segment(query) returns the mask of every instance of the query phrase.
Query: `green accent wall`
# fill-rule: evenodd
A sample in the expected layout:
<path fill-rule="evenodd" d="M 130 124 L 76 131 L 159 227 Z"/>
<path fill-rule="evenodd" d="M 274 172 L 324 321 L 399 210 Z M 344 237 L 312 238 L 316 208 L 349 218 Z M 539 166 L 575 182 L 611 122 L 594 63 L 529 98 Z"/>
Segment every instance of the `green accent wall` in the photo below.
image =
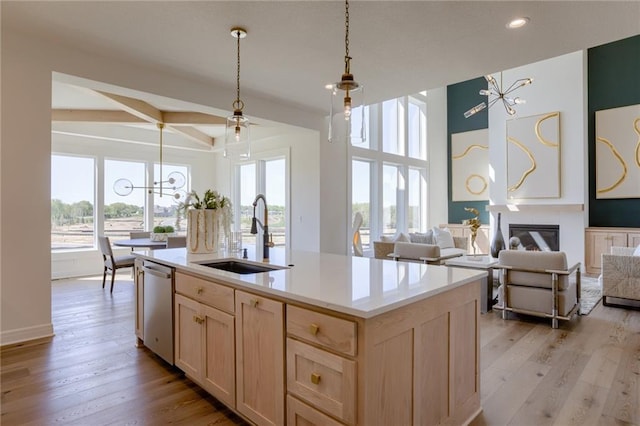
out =
<path fill-rule="evenodd" d="M 596 199 L 595 194 L 596 183 L 595 166 L 595 111 L 631 105 L 640 104 L 640 35 L 632 37 L 593 48 L 588 50 L 588 144 L 589 166 L 589 226 L 596 227 L 640 227 L 640 198 L 628 199 Z"/>
<path fill-rule="evenodd" d="M 448 223 L 460 223 L 464 220 L 472 218 L 472 214 L 464 210 L 465 207 L 475 207 L 480 213 L 480 221 L 484 224 L 489 224 L 489 214 L 486 210 L 489 201 L 468 201 L 452 202 L 451 144 L 451 134 L 488 128 L 488 109 L 483 110 L 468 118 L 464 118 L 464 112 L 486 100 L 486 96 L 479 95 L 479 91 L 488 87 L 484 77 L 474 79 L 447 86 L 447 131 L 448 135 L 447 150 L 448 176 Z"/>

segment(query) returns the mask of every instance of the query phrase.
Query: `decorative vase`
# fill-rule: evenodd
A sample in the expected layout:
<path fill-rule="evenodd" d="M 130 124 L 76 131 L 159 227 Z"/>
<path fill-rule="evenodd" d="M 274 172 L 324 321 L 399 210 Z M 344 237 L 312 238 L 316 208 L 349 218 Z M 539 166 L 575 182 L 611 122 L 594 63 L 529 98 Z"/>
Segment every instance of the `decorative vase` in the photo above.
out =
<path fill-rule="evenodd" d="M 490 249 L 492 258 L 498 258 L 500 251 L 505 249 L 505 243 L 501 229 L 501 213 L 498 213 L 497 224 L 496 231 L 493 238 Z"/>
<path fill-rule="evenodd" d="M 219 214 L 217 210 L 209 209 L 192 209 L 187 211 L 187 248 L 190 253 L 214 253 L 218 251 L 219 247 L 220 233 L 219 218 Z"/>

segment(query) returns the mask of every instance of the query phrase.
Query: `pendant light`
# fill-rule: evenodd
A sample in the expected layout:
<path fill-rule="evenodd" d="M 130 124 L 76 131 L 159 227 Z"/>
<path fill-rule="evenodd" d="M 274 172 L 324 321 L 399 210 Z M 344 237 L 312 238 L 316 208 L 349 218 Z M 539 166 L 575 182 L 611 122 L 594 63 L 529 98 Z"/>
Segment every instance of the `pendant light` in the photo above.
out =
<path fill-rule="evenodd" d="M 180 172 L 176 171 L 169 173 L 166 180 L 162 180 L 163 172 L 163 133 L 164 123 L 158 122 L 157 126 L 159 130 L 159 171 L 160 181 L 153 181 L 153 186 L 134 186 L 130 179 L 125 178 L 121 178 L 115 181 L 113 187 L 114 192 L 120 196 L 127 196 L 132 193 L 134 189 L 143 189 L 147 190 L 149 194 L 156 193 L 161 197 L 164 195 L 170 195 L 177 202 L 185 198 L 185 192 L 180 189 L 186 184 L 186 177 Z M 167 194 L 168 190 L 172 194 Z"/>
<path fill-rule="evenodd" d="M 488 84 L 488 89 L 479 90 L 479 94 L 488 98 L 488 102 L 483 102 L 470 109 L 464 113 L 464 118 L 469 118 L 485 108 L 489 108 L 501 100 L 505 110 L 505 112 L 510 116 L 517 114 L 513 107 L 517 105 L 527 103 L 524 99 L 517 97 L 507 96 L 521 87 L 531 84 L 534 80 L 531 78 L 518 79 L 505 90 L 502 87 L 502 71 L 500 74 L 500 82 L 499 86 L 493 75 L 486 75 L 485 78 Z"/>
<path fill-rule="evenodd" d="M 331 105 L 330 110 L 328 138 L 329 142 L 346 140 L 352 143 L 361 143 L 366 141 L 365 120 L 365 110 L 363 101 L 364 87 L 355 80 L 350 68 L 351 62 L 351 58 L 349 54 L 349 1 L 345 0 L 345 53 L 344 60 L 345 68 L 340 81 L 326 86 L 331 92 Z"/>
<path fill-rule="evenodd" d="M 240 39 L 245 38 L 248 34 L 243 28 L 235 27 L 231 29 L 231 36 L 237 39 L 237 84 L 236 99 L 232 105 L 234 110 L 233 115 L 227 117 L 225 133 L 224 158 L 248 159 L 250 156 L 249 129 L 249 118 L 243 115 L 244 104 L 240 97 Z"/>

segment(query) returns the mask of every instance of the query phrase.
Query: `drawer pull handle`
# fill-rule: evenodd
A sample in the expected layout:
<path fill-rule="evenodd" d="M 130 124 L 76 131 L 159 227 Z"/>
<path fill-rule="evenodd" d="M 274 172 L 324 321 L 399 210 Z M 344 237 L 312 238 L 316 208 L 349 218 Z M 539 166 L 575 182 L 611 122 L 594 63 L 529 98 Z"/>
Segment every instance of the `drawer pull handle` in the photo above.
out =
<path fill-rule="evenodd" d="M 315 324 L 311 324 L 309 327 L 309 331 L 312 335 L 316 336 L 319 330 L 319 326 Z"/>
<path fill-rule="evenodd" d="M 258 299 L 251 299 L 250 301 L 250 305 L 255 308 L 255 306 L 256 308 L 259 302 Z"/>
<path fill-rule="evenodd" d="M 202 287 L 198 287 L 196 291 L 198 295 L 201 295 L 203 293 L 204 289 Z"/>
<path fill-rule="evenodd" d="M 316 373 L 312 373 L 311 376 L 311 382 L 316 385 L 318 385 L 320 382 L 321 378 L 320 374 Z"/>

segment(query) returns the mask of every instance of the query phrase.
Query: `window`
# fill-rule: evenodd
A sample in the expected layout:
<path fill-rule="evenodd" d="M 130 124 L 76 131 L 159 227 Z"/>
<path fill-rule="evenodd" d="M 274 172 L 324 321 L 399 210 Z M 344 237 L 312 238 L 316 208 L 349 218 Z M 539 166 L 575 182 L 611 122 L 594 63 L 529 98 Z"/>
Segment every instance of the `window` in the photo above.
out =
<path fill-rule="evenodd" d="M 397 204 L 399 184 L 398 175 L 398 166 L 390 165 L 385 164 L 383 167 L 383 234 L 395 234 L 397 226 Z"/>
<path fill-rule="evenodd" d="M 115 160 L 104 160 L 104 235 L 109 237 L 112 241 L 119 239 L 128 239 L 130 231 L 141 231 L 145 229 L 145 208 L 146 190 L 135 188 L 130 194 L 123 196 L 116 194 L 114 190 L 114 183 L 119 179 L 125 177 L 131 181 L 134 187 L 144 187 L 146 182 L 145 163 Z"/>
<path fill-rule="evenodd" d="M 95 158 L 57 155 L 52 155 L 51 164 L 51 250 L 85 249 L 94 247 L 95 223 L 95 213 L 94 208 L 95 198 Z"/>
<path fill-rule="evenodd" d="M 362 213 L 363 221 L 360 230 L 362 245 L 364 250 L 370 249 L 370 228 L 371 206 L 371 162 L 360 160 L 352 160 L 352 218 L 356 212 Z"/>
<path fill-rule="evenodd" d="M 163 163 L 162 173 L 163 175 L 159 180 L 160 170 L 159 164 L 154 164 L 154 181 L 160 180 L 164 182 L 163 187 L 163 193 L 161 198 L 159 191 L 154 191 L 153 204 L 153 224 L 150 228 L 151 231 L 155 225 L 165 226 L 169 225 L 175 228 L 178 227 L 177 231 L 186 230 L 186 224 L 181 221 L 177 221 L 177 208 L 180 200 L 175 198 L 174 195 L 177 192 L 184 194 L 188 193 L 188 167 Z M 174 172 L 179 172 L 184 176 L 186 181 L 183 187 L 176 191 L 172 189 L 172 185 L 168 182 L 169 175 Z"/>
<path fill-rule="evenodd" d="M 235 189 L 233 198 L 235 230 L 242 232 L 242 238 L 244 243 L 248 242 L 252 244 L 256 241 L 256 236 L 250 234 L 251 225 L 253 214 L 253 203 L 257 194 L 264 194 L 268 203 L 268 227 L 275 246 L 285 246 L 287 242 L 288 211 L 287 202 L 288 195 L 287 191 L 289 178 L 287 170 L 288 161 L 286 156 L 277 156 L 235 165 Z M 259 201 L 256 211 L 256 218 L 263 224 L 263 204 Z M 263 229 L 258 225 L 258 233 L 259 241 L 262 241 Z"/>
<path fill-rule="evenodd" d="M 361 232 L 364 250 L 371 249 L 371 239 L 376 240 L 382 234 L 393 235 L 399 232 L 424 232 L 427 228 L 427 186 L 426 93 L 418 93 L 412 95 L 386 101 L 379 104 L 369 106 L 366 114 L 367 130 L 371 129 L 366 144 L 354 144 L 349 147 L 351 166 L 351 218 L 358 211 L 363 214 L 364 224 Z"/>

